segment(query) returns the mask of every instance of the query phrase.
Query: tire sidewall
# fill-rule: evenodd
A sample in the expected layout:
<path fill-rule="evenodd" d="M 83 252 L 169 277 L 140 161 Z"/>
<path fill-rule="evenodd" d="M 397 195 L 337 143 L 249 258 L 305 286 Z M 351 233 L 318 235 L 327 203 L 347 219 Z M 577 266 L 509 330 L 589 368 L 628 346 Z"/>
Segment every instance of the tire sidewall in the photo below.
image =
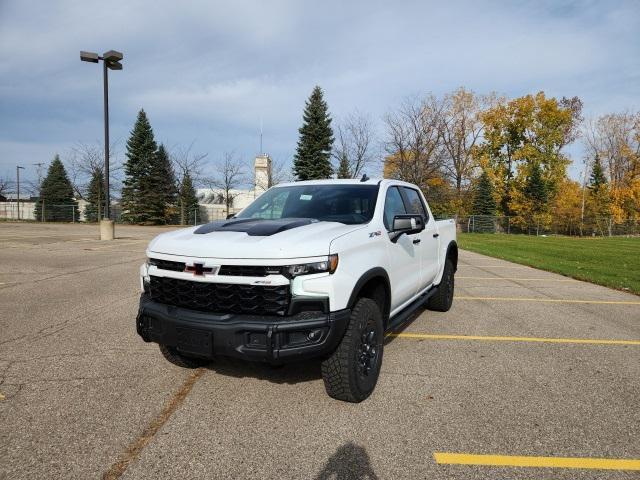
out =
<path fill-rule="evenodd" d="M 350 355 L 350 364 L 351 381 L 354 391 L 358 393 L 359 400 L 363 400 L 369 396 L 376 386 L 379 375 L 383 357 L 383 351 L 384 331 L 381 314 L 375 302 L 369 299 L 361 299 L 355 309 L 351 319 L 354 324 L 354 332 Z M 363 376 L 360 371 L 358 359 L 360 354 L 359 350 L 361 337 L 365 330 L 369 330 L 370 326 L 374 328 L 376 335 L 376 342 L 377 354 L 374 367 L 367 376 Z"/>

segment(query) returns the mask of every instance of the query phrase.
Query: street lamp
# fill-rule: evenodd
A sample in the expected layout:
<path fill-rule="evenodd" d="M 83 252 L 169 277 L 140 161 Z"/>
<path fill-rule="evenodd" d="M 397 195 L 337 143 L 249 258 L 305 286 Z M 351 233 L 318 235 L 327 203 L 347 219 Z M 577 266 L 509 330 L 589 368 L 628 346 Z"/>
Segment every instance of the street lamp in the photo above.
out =
<path fill-rule="evenodd" d="M 20 202 L 19 204 L 20 198 L 20 178 L 19 173 L 20 169 L 25 169 L 25 167 L 20 166 L 16 166 L 17 187 L 17 220 L 20 220 Z"/>
<path fill-rule="evenodd" d="M 109 50 L 100 57 L 97 53 L 82 51 L 80 53 L 80 57 L 82 61 L 93 63 L 98 63 L 101 59 L 103 62 L 103 80 L 104 102 L 104 152 L 105 152 L 104 165 L 105 214 L 100 228 L 102 240 L 109 240 L 113 239 L 114 233 L 114 226 L 113 221 L 110 216 L 110 201 L 109 178 L 109 122 L 108 99 L 108 69 L 113 70 L 122 70 L 122 65 L 120 62 L 123 58 L 123 54 L 114 50 Z"/>

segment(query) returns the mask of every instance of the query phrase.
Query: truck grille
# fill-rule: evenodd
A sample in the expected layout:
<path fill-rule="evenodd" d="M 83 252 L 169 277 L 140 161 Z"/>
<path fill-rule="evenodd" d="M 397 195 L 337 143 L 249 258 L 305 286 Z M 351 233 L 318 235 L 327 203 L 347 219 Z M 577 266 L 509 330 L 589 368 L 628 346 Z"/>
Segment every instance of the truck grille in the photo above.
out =
<path fill-rule="evenodd" d="M 263 277 L 272 274 L 280 274 L 283 267 L 240 265 L 222 265 L 218 274 L 226 276 L 246 276 Z"/>
<path fill-rule="evenodd" d="M 195 310 L 216 313 L 255 314 L 256 315 L 285 315 L 290 302 L 290 290 L 288 285 L 279 286 L 245 285 L 200 282 L 162 277 L 150 276 L 150 283 L 151 298 L 157 302 Z"/>
<path fill-rule="evenodd" d="M 159 269 L 165 270 L 182 272 L 185 271 L 185 262 L 179 262 L 159 259 L 149 258 L 149 264 L 155 266 Z"/>

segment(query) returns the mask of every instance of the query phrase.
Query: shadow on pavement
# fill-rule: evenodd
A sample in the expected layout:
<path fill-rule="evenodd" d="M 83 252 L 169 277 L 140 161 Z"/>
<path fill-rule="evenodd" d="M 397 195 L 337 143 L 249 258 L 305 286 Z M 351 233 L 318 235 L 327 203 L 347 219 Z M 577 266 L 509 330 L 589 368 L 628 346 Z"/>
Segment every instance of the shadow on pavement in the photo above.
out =
<path fill-rule="evenodd" d="M 368 454 L 365 448 L 350 442 L 339 447 L 337 451 L 330 457 L 324 467 L 315 478 L 315 480 L 350 480 L 363 479 L 374 480 L 378 478 L 371 465 Z"/>
<path fill-rule="evenodd" d="M 265 363 L 244 361 L 231 358 L 219 357 L 209 364 L 206 368 L 219 374 L 240 378 L 251 377 L 279 384 L 295 384 L 317 380 L 321 378 L 320 361 L 310 361 L 298 363 L 273 366 Z"/>

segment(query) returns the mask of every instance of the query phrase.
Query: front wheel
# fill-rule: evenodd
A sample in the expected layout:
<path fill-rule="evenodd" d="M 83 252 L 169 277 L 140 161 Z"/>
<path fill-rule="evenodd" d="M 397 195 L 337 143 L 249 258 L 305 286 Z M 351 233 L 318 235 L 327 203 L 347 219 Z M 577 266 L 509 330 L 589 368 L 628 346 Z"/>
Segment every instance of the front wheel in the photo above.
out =
<path fill-rule="evenodd" d="M 321 371 L 327 394 L 336 399 L 351 402 L 360 402 L 368 398 L 373 391 L 378 379 L 382 361 L 384 333 L 382 315 L 376 302 L 368 298 L 360 298 L 352 311 L 347 329 L 341 343 L 328 359 L 322 362 Z"/>
<path fill-rule="evenodd" d="M 438 285 L 436 293 L 428 299 L 427 308 L 430 310 L 442 312 L 447 312 L 451 307 L 453 301 L 454 289 L 454 268 L 453 263 L 450 259 L 446 259 L 442 279 L 439 285 Z"/>

